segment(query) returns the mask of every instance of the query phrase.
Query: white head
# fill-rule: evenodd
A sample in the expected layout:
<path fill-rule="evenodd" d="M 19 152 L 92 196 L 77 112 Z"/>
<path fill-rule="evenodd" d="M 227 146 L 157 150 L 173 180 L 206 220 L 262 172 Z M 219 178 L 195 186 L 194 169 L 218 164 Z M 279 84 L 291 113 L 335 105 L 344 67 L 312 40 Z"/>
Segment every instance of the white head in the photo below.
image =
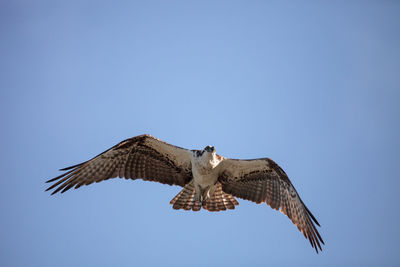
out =
<path fill-rule="evenodd" d="M 203 152 L 215 154 L 216 150 L 214 146 L 206 146 L 203 151 Z"/>

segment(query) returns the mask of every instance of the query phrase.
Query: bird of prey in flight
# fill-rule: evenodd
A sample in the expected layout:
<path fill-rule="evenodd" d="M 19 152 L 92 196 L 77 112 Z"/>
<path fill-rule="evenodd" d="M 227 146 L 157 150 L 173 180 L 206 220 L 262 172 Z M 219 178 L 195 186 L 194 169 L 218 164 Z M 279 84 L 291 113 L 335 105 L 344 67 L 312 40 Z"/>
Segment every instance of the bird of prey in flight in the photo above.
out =
<path fill-rule="evenodd" d="M 316 219 L 305 205 L 283 169 L 272 160 L 268 158 L 242 160 L 226 158 L 217 154 L 214 146 L 207 146 L 202 150 L 189 150 L 169 144 L 149 135 L 141 135 L 123 141 L 88 161 L 61 170 L 66 172 L 48 181 L 49 183 L 54 182 L 46 191 L 55 188 L 52 194 L 59 192 L 63 193 L 73 187 L 78 188 L 82 186 L 116 177 L 128 179 L 142 179 L 148 181 L 154 181 L 170 185 L 177 185 L 184 188 L 170 201 L 174 209 L 180 209 L 198 211 L 202 208 L 211 211 L 220 211 L 228 209 L 234 209 L 238 203 L 235 197 L 252 201 L 259 204 L 264 202 L 274 209 L 278 210 L 287 215 L 308 240 L 316 251 L 321 250 L 321 243 L 324 244 L 323 240 L 317 230 L 315 224 L 320 226 Z"/>

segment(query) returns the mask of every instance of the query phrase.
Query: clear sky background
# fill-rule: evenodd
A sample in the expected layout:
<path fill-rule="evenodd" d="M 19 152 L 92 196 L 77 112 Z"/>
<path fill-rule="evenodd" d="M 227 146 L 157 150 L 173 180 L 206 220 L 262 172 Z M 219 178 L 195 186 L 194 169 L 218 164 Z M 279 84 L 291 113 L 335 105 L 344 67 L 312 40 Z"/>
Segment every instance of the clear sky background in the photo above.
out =
<path fill-rule="evenodd" d="M 400 1 L 169 1 L 0 1 L 0 114 L 1 118 L 0 237 L 0 266 L 333 266 L 400 265 L 400 238 L 398 205 L 400 130 Z M 286 216 L 269 208 L 242 200 L 236 210 L 217 213 L 174 211 L 168 203 L 181 189 L 156 183 L 115 179 L 52 196 L 46 190 L 45 181 L 60 174 L 57 169 L 85 161 L 124 139 L 147 133 L 173 144 L 194 149 L 214 144 L 219 154 L 234 158 L 271 157 L 286 171 L 305 203 L 321 223 L 320 232 L 327 244 L 318 256 Z"/>

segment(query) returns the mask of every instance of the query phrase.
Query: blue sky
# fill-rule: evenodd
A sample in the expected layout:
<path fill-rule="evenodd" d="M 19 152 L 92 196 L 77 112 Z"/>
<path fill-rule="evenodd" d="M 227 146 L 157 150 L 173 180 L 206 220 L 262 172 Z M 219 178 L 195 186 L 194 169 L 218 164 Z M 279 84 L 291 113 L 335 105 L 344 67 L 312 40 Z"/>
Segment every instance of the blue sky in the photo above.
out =
<path fill-rule="evenodd" d="M 2 124 L 1 138 L 0 221 L 0 266 L 189 266 L 337 266 L 400 265 L 397 194 L 400 176 L 397 167 L 399 159 L 400 41 L 400 4 L 396 1 L 285 1 L 0 1 L 0 113 Z M 58 169 L 84 161 L 124 139 L 145 132 L 173 144 L 192 149 L 214 144 L 219 154 L 234 158 L 271 157 L 286 171 L 303 200 L 322 225 L 319 230 L 327 244 L 318 256 L 288 218 L 264 205 L 258 205 L 242 200 L 236 210 L 217 213 L 174 211 L 168 202 L 179 192 L 180 188 L 148 182 L 114 179 L 51 197 L 46 191 L 45 181 L 59 174 Z"/>

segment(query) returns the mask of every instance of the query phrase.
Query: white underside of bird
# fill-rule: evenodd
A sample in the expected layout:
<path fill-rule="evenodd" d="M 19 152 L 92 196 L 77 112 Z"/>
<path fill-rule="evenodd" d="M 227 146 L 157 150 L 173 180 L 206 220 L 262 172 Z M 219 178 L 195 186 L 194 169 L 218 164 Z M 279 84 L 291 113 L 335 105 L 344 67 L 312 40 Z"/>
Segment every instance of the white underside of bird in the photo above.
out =
<path fill-rule="evenodd" d="M 215 149 L 211 152 L 205 151 L 203 154 L 199 155 L 192 153 L 191 164 L 192 162 L 192 167 L 193 181 L 195 189 L 195 200 L 200 202 L 204 202 L 212 196 L 216 187 L 214 186 L 217 182 L 219 174 L 219 170 L 218 165 L 223 160 L 219 160 L 216 156 Z"/>

